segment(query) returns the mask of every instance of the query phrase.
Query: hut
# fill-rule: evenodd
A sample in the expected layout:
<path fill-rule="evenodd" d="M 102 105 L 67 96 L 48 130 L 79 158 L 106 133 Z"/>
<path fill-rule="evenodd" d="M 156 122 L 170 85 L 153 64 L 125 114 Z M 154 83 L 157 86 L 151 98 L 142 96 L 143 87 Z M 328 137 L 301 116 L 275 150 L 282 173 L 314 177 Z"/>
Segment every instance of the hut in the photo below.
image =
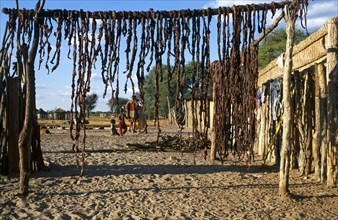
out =
<path fill-rule="evenodd" d="M 38 120 L 43 120 L 48 119 L 48 115 L 46 111 L 44 111 L 41 107 L 40 109 L 36 111 L 36 115 Z"/>
<path fill-rule="evenodd" d="M 65 110 L 61 109 L 62 108 L 58 108 L 54 110 L 53 115 L 53 119 L 56 120 L 65 120 L 66 113 Z"/>

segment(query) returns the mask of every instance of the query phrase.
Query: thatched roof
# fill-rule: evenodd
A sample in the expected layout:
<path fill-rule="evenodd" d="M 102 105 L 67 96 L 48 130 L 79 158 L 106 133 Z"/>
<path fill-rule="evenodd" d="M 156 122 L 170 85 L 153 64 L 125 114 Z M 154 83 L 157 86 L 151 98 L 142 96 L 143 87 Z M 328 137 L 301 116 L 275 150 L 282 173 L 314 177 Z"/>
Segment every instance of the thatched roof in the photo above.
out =
<path fill-rule="evenodd" d="M 61 109 L 62 108 L 58 108 L 54 110 L 54 113 L 65 113 L 65 110 Z"/>
<path fill-rule="evenodd" d="M 35 111 L 37 112 L 35 113 L 40 114 L 46 114 L 48 113 L 41 108 Z"/>
<path fill-rule="evenodd" d="M 333 17 L 326 22 L 321 28 L 309 36 L 293 48 L 293 64 L 292 71 L 301 71 L 307 69 L 315 63 L 320 63 L 326 59 L 327 51 L 327 45 L 325 45 L 327 41 L 328 25 L 330 23 L 338 23 L 338 17 Z M 282 77 L 282 69 L 277 64 L 277 58 L 269 63 L 265 68 L 259 71 L 258 85 L 261 86 L 265 82 L 270 79 L 276 79 Z"/>

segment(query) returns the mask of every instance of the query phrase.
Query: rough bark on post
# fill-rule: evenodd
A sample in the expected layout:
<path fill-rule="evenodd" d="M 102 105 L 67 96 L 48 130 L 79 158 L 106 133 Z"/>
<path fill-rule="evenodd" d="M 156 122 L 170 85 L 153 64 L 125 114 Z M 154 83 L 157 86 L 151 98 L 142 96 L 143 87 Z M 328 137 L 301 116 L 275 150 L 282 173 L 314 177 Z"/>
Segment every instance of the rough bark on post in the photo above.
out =
<path fill-rule="evenodd" d="M 293 132 L 294 130 L 293 141 L 294 146 L 292 152 L 292 168 L 295 169 L 299 168 L 299 154 L 301 146 L 300 141 L 301 138 L 300 133 L 300 129 L 302 126 L 300 118 L 302 113 L 300 102 L 301 89 L 300 88 L 300 74 L 298 71 L 294 73 L 295 93 L 294 98 L 295 106 L 294 113 L 295 117 L 294 126 Z"/>
<path fill-rule="evenodd" d="M 286 46 L 285 59 L 285 63 L 283 71 L 283 91 L 284 111 L 283 132 L 282 141 L 281 158 L 279 180 L 279 195 L 284 196 L 288 195 L 289 191 L 289 178 L 290 160 L 291 144 L 292 122 L 291 94 L 290 90 L 291 84 L 292 57 L 293 44 L 294 40 L 294 25 L 295 21 L 294 19 L 295 15 L 290 14 L 296 12 L 290 11 L 288 6 L 285 6 L 284 13 L 285 11 L 286 29 L 287 37 Z"/>
<path fill-rule="evenodd" d="M 216 157 L 216 144 L 215 146 L 216 140 L 216 124 L 215 120 L 216 108 L 216 104 L 214 104 L 213 119 L 213 126 L 211 136 L 211 144 L 210 155 L 210 159 L 213 163 L 215 161 Z M 213 99 L 215 103 L 216 101 L 216 84 L 214 79 L 213 82 Z"/>
<path fill-rule="evenodd" d="M 266 102 L 267 101 L 263 100 L 263 95 L 265 92 L 266 86 L 264 85 L 266 84 L 262 85 L 262 101 L 260 113 L 260 122 L 259 120 L 260 126 L 259 143 L 258 150 L 258 154 L 262 156 L 263 159 L 264 146 L 265 144 L 265 135 L 266 119 L 265 115 L 266 109 Z M 264 98 L 266 98 L 265 95 Z"/>
<path fill-rule="evenodd" d="M 332 80 L 335 78 L 337 69 L 338 61 L 337 55 L 338 41 L 337 33 L 338 29 L 338 22 L 336 17 L 335 19 L 331 19 L 328 23 L 328 31 L 327 52 L 327 65 L 326 74 L 328 93 L 327 105 L 328 109 L 327 114 L 327 122 L 328 127 L 327 131 L 328 143 L 327 166 L 327 185 L 333 187 L 337 185 L 338 168 L 337 159 L 337 147 L 338 143 L 336 142 L 337 134 L 336 130 L 334 98 L 336 93 L 338 92 L 337 88 L 337 84 Z"/>
<path fill-rule="evenodd" d="M 39 23 L 39 13 L 42 9 L 44 4 L 44 0 L 41 2 L 43 3 L 38 2 L 36 8 L 36 18 L 34 21 L 34 37 L 31 49 L 29 53 L 28 60 L 25 67 L 26 71 L 25 80 L 26 86 L 25 115 L 23 127 L 19 135 L 19 139 L 18 143 L 19 149 L 19 159 L 20 157 L 19 165 L 20 173 L 19 188 L 19 192 L 24 195 L 28 194 L 29 181 L 30 167 L 31 162 L 30 157 L 30 151 L 31 141 L 33 129 L 33 123 L 35 111 L 34 102 L 35 104 L 35 71 L 34 67 L 35 59 L 39 42 L 39 36 L 40 32 Z"/>
<path fill-rule="evenodd" d="M 300 175 L 304 175 L 305 174 L 306 160 L 306 149 L 309 136 L 310 136 L 307 130 L 308 126 L 307 125 L 307 115 L 309 114 L 308 109 L 309 98 L 308 97 L 309 78 L 309 74 L 307 71 L 305 74 L 304 88 L 303 91 L 303 99 L 302 97 L 303 103 L 301 109 L 301 114 L 299 118 L 297 119 L 299 120 L 297 124 L 299 129 L 300 135 L 300 145 L 298 162 L 299 164 L 299 171 Z"/>
<path fill-rule="evenodd" d="M 327 155 L 327 102 L 327 94 L 326 79 L 326 75 L 325 71 L 324 64 L 319 64 L 318 67 L 319 86 L 320 104 L 320 140 L 321 150 L 320 148 L 321 154 L 321 180 L 322 184 L 326 179 Z"/>
<path fill-rule="evenodd" d="M 311 72 L 310 70 L 308 73 L 308 89 L 307 93 L 306 114 L 306 144 L 305 142 L 306 150 L 306 154 L 305 175 L 309 175 L 311 173 L 312 161 L 312 148 L 313 136 L 312 132 L 313 124 L 313 107 L 314 107 L 313 103 L 314 99 L 313 95 L 314 83 Z"/>
<path fill-rule="evenodd" d="M 320 68 L 318 64 L 315 67 L 315 115 L 314 113 L 315 119 L 315 131 L 313 139 L 313 151 L 314 161 L 315 173 L 315 177 L 316 181 L 320 181 L 320 135 L 321 131 L 320 130 L 321 126 L 320 121 L 321 121 L 320 114 L 320 102 L 319 73 Z"/>
<path fill-rule="evenodd" d="M 265 108 L 265 127 L 264 144 L 262 150 L 262 152 L 263 158 L 267 158 L 267 146 L 270 140 L 269 135 L 269 129 L 271 117 L 270 118 L 271 112 L 271 99 L 270 82 L 267 86 L 268 91 L 267 92 L 265 98 L 266 107 Z"/>

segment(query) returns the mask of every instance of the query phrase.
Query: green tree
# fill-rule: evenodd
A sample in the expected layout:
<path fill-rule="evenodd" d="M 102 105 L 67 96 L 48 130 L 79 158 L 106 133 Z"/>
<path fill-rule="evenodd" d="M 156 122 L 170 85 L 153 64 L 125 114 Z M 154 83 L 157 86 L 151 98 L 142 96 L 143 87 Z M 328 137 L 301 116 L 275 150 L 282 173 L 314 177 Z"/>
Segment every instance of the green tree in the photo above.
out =
<path fill-rule="evenodd" d="M 123 107 L 124 107 L 129 100 L 130 99 L 119 97 L 118 101 L 117 103 L 117 99 L 113 98 L 109 99 L 107 105 L 109 106 L 110 110 L 110 111 L 116 115 L 119 113 L 119 109 L 118 106 Z"/>
<path fill-rule="evenodd" d="M 171 108 L 175 105 L 177 84 L 176 79 L 176 74 L 174 73 L 172 74 L 172 78 L 169 83 L 167 71 L 167 66 L 163 64 L 162 69 L 162 81 L 159 82 L 159 104 L 158 102 L 159 115 L 162 116 L 167 117 L 169 112 L 168 105 L 168 100 Z M 147 108 L 147 112 L 150 117 L 154 117 L 155 97 L 155 67 L 153 67 L 148 74 L 145 79 L 144 87 L 144 91 L 145 103 Z M 192 61 L 185 66 L 186 76 L 185 84 L 183 93 L 185 98 L 190 97 L 191 88 L 193 72 L 194 70 L 193 66 L 194 66 Z M 171 71 L 173 71 L 174 67 L 171 67 Z"/>
<path fill-rule="evenodd" d="M 259 69 L 261 69 L 268 65 L 271 61 L 275 59 L 283 52 L 285 52 L 285 48 L 287 35 L 285 29 L 276 29 L 267 36 L 264 41 L 260 44 L 259 48 L 258 59 L 258 63 Z M 295 29 L 295 36 L 294 43 L 297 44 L 301 41 L 305 39 L 307 35 L 299 29 Z"/>
<path fill-rule="evenodd" d="M 86 96 L 85 101 L 85 106 L 87 114 L 88 119 L 89 117 L 89 113 L 94 109 L 95 109 L 98 99 L 98 95 L 94 93 L 95 94 L 88 95 Z"/>

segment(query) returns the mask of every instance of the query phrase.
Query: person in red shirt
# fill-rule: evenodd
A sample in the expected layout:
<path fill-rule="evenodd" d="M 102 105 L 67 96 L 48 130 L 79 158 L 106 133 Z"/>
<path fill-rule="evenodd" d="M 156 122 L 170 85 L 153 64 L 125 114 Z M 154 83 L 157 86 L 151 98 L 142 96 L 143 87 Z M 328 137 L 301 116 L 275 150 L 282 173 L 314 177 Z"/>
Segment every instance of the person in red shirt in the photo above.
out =
<path fill-rule="evenodd" d="M 135 134 L 136 130 L 136 122 L 138 118 L 138 105 L 136 101 L 136 97 L 137 96 L 133 95 L 131 100 L 126 104 L 127 115 L 127 119 L 128 117 L 130 124 L 129 129 L 130 133 L 132 130 Z"/>

